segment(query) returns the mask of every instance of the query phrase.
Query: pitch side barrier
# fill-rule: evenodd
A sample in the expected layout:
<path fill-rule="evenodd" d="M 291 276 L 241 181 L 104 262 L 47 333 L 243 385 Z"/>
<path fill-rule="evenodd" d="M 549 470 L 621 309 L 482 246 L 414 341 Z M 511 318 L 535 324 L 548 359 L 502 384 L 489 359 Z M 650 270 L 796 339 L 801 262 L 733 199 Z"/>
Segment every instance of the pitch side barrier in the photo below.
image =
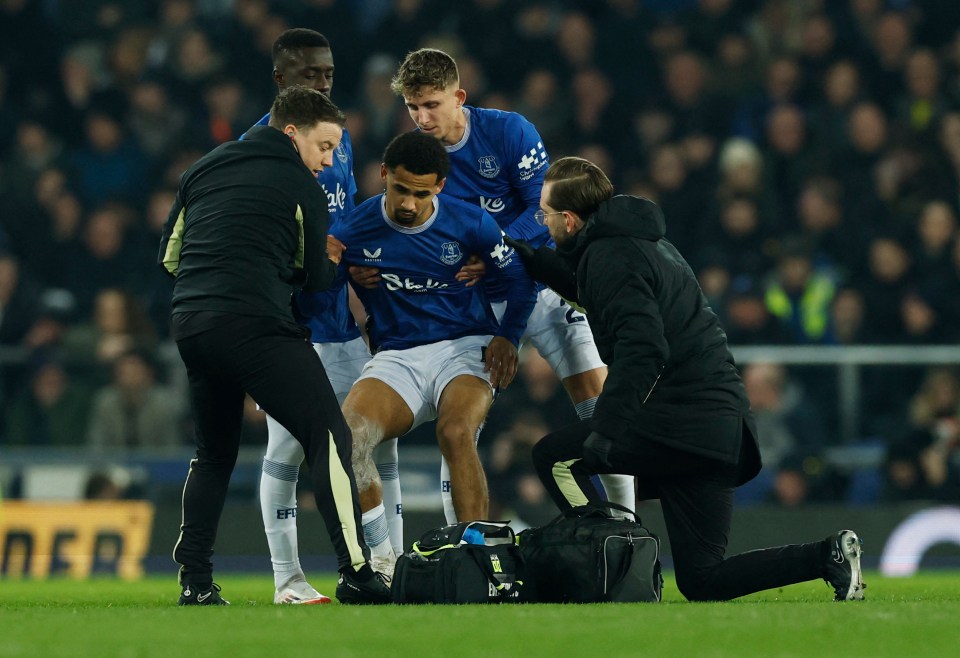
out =
<path fill-rule="evenodd" d="M 750 362 L 768 362 L 786 365 L 813 366 L 835 366 L 837 379 L 839 427 L 840 439 L 843 444 L 852 444 L 861 438 L 862 398 L 862 367 L 875 365 L 906 366 L 941 365 L 955 366 L 960 365 L 960 346 L 952 345 L 922 346 L 882 345 L 858 346 L 730 346 L 737 364 L 741 368 Z"/>

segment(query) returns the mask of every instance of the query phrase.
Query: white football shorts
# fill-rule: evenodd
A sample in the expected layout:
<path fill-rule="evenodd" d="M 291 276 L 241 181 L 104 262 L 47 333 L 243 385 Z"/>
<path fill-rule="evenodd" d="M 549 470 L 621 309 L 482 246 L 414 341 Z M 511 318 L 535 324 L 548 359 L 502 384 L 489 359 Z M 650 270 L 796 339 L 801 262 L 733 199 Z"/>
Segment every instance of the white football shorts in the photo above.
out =
<path fill-rule="evenodd" d="M 361 336 L 345 343 L 318 343 L 313 345 L 320 357 L 338 401 L 341 406 L 352 386 L 359 377 L 364 367 L 371 357 L 368 347 Z"/>
<path fill-rule="evenodd" d="M 464 337 L 401 350 L 381 350 L 364 367 L 359 379 L 373 378 L 384 382 L 400 395 L 415 416 L 411 429 L 436 418 L 439 401 L 444 388 L 456 377 L 463 375 L 472 375 L 489 384 L 489 373 L 484 372 L 483 352 L 494 336 L 487 335 Z"/>
<path fill-rule="evenodd" d="M 574 375 L 605 367 L 598 353 L 586 316 L 572 307 L 550 288 L 544 288 L 538 295 L 537 301 L 528 321 L 526 332 L 521 340 L 521 347 L 528 343 L 533 345 L 561 380 Z M 497 318 L 501 318 L 506 307 L 506 301 L 491 304 Z"/>

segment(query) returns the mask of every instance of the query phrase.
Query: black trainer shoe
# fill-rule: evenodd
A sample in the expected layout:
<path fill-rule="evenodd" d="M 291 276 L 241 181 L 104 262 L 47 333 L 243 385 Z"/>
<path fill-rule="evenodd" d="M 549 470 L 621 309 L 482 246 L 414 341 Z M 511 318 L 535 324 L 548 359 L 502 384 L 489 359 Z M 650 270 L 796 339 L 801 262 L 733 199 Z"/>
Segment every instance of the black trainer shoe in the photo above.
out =
<path fill-rule="evenodd" d="M 862 541 L 853 530 L 843 530 L 825 540 L 829 550 L 829 555 L 825 558 L 824 575 L 824 580 L 835 589 L 835 601 L 856 600 L 863 600 L 866 586 L 862 578 L 861 560 L 862 550 Z"/>
<path fill-rule="evenodd" d="M 178 602 L 178 606 L 193 605 L 230 605 L 229 601 L 227 601 L 220 596 L 221 587 L 214 582 L 209 589 L 201 590 L 189 584 L 185 585 Z"/>
<path fill-rule="evenodd" d="M 341 604 L 387 604 L 391 603 L 390 589 L 383 574 L 371 571 L 372 575 L 362 582 L 351 569 L 345 573 L 341 571 L 335 595 Z"/>

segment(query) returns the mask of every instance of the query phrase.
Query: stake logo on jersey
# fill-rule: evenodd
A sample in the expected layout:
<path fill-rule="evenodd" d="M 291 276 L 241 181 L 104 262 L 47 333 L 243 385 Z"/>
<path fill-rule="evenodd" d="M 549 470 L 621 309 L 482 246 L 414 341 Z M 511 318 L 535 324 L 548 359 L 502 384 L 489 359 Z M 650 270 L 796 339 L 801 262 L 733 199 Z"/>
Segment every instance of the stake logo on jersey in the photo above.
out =
<path fill-rule="evenodd" d="M 480 165 L 479 172 L 485 178 L 494 178 L 500 173 L 500 167 L 497 162 L 495 156 L 491 156 L 487 155 L 478 159 Z"/>
<path fill-rule="evenodd" d="M 501 231 L 490 215 L 473 205 L 439 196 L 434 199 L 433 213 L 426 222 L 414 228 L 391 221 L 386 212 L 382 193 L 358 206 L 336 235 L 346 246 L 341 265 L 342 270 L 352 265 L 368 265 L 371 254 L 377 254 L 381 283 L 374 289 L 355 286 L 356 293 L 373 320 L 370 327 L 371 343 L 381 349 L 402 349 L 472 335 L 502 335 L 517 344 L 535 300 L 535 288 L 514 251 L 504 244 Z M 499 327 L 482 286 L 468 287 L 455 276 L 469 254 L 478 254 L 487 265 L 487 277 L 500 281 L 511 293 L 506 310 L 512 314 Z"/>
<path fill-rule="evenodd" d="M 536 147 L 530 148 L 528 153 L 524 154 L 517 166 L 520 171 L 520 179 L 524 181 L 528 180 L 534 176 L 537 172 L 547 164 L 548 160 L 542 142 L 537 142 Z"/>
<path fill-rule="evenodd" d="M 505 207 L 503 200 L 498 198 L 494 199 L 488 199 L 484 196 L 480 196 L 480 207 L 492 214 L 500 213 Z"/>
<path fill-rule="evenodd" d="M 332 192 L 325 184 L 321 183 L 327 198 L 328 210 L 332 216 L 340 211 L 344 211 L 346 204 L 347 194 L 338 180 L 335 187 Z"/>

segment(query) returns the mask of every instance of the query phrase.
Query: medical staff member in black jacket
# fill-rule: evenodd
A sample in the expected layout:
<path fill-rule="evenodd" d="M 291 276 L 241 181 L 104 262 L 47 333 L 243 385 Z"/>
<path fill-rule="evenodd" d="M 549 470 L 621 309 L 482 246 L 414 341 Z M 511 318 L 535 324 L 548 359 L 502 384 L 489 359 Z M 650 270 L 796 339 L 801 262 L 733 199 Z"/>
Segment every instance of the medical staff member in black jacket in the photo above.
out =
<path fill-rule="evenodd" d="M 211 557 L 228 484 L 238 453 L 243 402 L 246 393 L 302 443 L 311 472 L 316 500 L 337 555 L 340 574 L 337 595 L 342 603 L 389 603 L 389 589 L 368 565 L 369 553 L 361 532 L 359 502 L 351 462 L 352 438 L 317 353 L 312 349 L 309 331 L 295 321 L 290 307 L 293 290 L 319 291 L 331 286 L 343 246 L 328 236 L 327 201 L 315 176 L 330 164 L 341 137 L 344 115 L 326 96 L 312 89 L 293 87 L 283 90 L 272 104 L 270 125 L 253 128 L 242 141 L 224 143 L 202 158 L 182 175 L 177 197 L 163 232 L 158 262 L 174 278 L 171 329 L 187 371 L 196 426 L 197 457 L 192 460 L 184 488 L 181 533 L 173 554 L 180 566 L 181 605 L 226 604 L 213 580 Z"/>
<path fill-rule="evenodd" d="M 537 219 L 547 226 L 558 247 L 556 251 L 512 241 L 532 275 L 586 310 L 602 360 L 608 364 L 608 375 L 592 417 L 544 437 L 532 450 L 539 477 L 561 510 L 601 500 L 589 477 L 599 473 L 635 474 L 641 498 L 660 498 L 680 592 L 689 600 L 726 600 L 767 589 L 822 578 L 834 588 L 836 600 L 862 599 L 861 541 L 854 531 L 842 530 L 822 541 L 763 549 L 725 558 L 735 487 L 755 477 L 761 466 L 755 426 L 746 395 L 723 331 L 703 295 L 691 268 L 665 236 L 665 219 L 657 204 L 640 197 L 615 196 L 609 178 L 588 160 L 567 157 L 552 163 L 545 177 Z"/>

